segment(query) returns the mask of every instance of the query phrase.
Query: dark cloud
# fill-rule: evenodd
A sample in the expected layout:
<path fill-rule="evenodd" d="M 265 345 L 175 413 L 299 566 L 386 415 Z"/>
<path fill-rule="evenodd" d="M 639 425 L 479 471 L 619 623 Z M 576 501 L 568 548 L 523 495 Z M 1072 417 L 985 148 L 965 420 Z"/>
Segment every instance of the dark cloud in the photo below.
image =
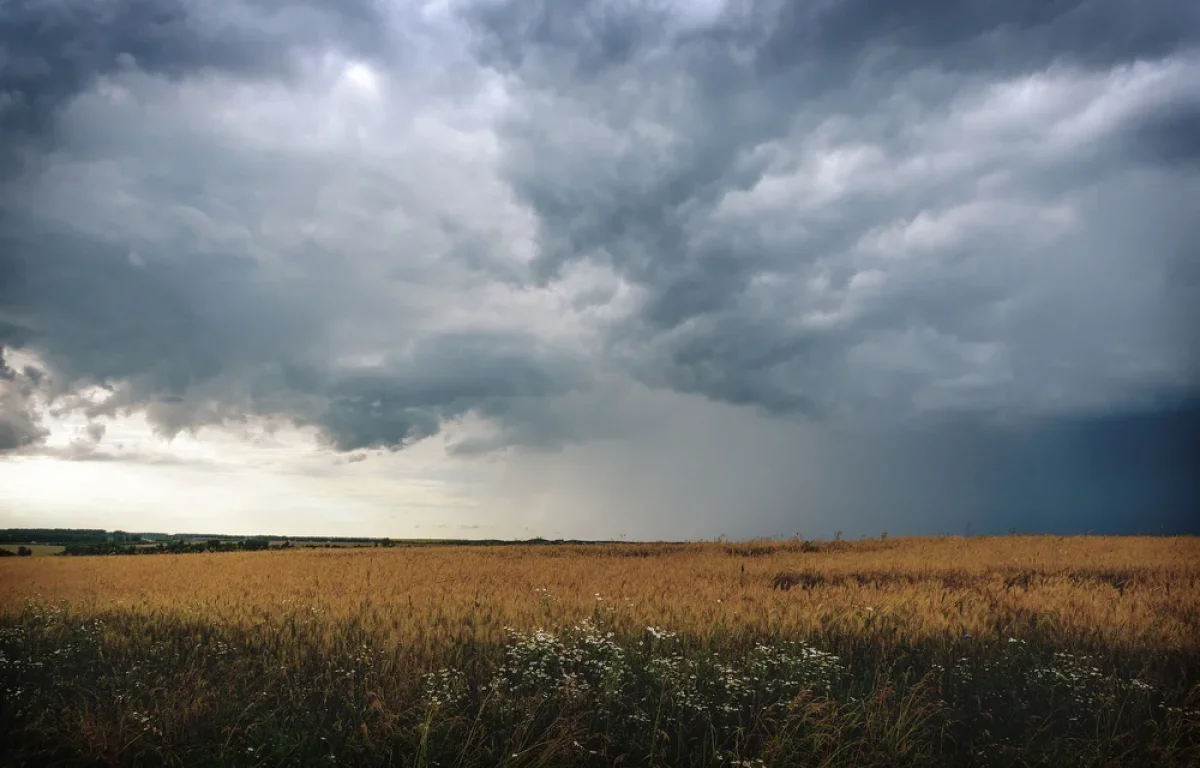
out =
<path fill-rule="evenodd" d="M 1193 94 L 1190 100 L 1169 102 L 1140 116 L 1130 127 L 1128 141 L 1133 151 L 1164 163 L 1190 166 L 1195 170 L 1200 164 L 1200 97 Z"/>
<path fill-rule="evenodd" d="M 58 109 L 104 75 L 131 68 L 172 78 L 212 71 L 247 77 L 282 77 L 293 74 L 303 55 L 341 49 L 372 55 L 384 54 L 383 19 L 369 0 L 338 2 L 299 0 L 285 3 L 173 0 L 13 0 L 0 11 L 0 129 L 7 134 L 48 132 Z"/>
<path fill-rule="evenodd" d="M 900 4 L 882 3 L 871 0 L 836 0 L 832 2 L 769 4 L 781 8 L 766 48 L 771 61 L 790 64 L 798 59 L 845 57 L 861 62 L 877 57 L 881 65 L 930 66 L 979 69 L 990 72 L 1042 68 L 1056 62 L 1075 61 L 1093 67 L 1146 58 L 1159 58 L 1196 42 L 1200 13 L 1187 0 L 1168 0 L 1146 10 L 1118 0 L 1018 0 L 1014 2 L 931 0 Z"/>
<path fill-rule="evenodd" d="M 1148 9 L 1117 2 L 913 3 L 846 2 L 730 4 L 710 22 L 690 26 L 645 3 L 599 3 L 489 3 L 470 13 L 481 61 L 507 72 L 524 103 L 506 127 L 507 174 L 516 192 L 538 213 L 541 248 L 536 266 L 541 280 L 552 281 L 580 262 L 604 262 L 639 289 L 640 305 L 611 338 L 645 382 L 736 404 L 758 404 L 772 411 L 835 412 L 848 406 L 844 382 L 877 336 L 906 330 L 942 362 L 893 389 L 910 402 L 934 369 L 963 380 L 1007 376 L 1028 357 L 1039 367 L 1061 354 L 1033 337 L 1020 339 L 991 319 L 1033 282 L 1052 278 L 1039 268 L 1005 269 L 1014 251 L 1033 264 L 1092 237 L 1038 235 L 1015 206 L 1037 219 L 1069 199 L 1085 200 L 1095 186 L 1119 186 L 1143 163 L 1171 163 L 1187 158 L 1196 47 L 1200 42 L 1200 14 L 1191 3 L 1171 2 Z M 1121 215 L 1151 227 L 1158 207 L 1188 194 L 1187 181 L 1169 173 Z M 927 264 L 900 261 L 906 230 L 929 230 Z M 1110 272 L 1131 268 L 1126 251 L 1097 244 Z M 863 255 L 864 236 L 891 228 L 898 236 L 880 241 L 876 260 Z M 1092 232 L 1106 228 L 1112 214 L 1095 205 L 1083 213 Z M 1152 243 L 1148 269 L 1162 271 L 1174 256 Z M 1087 298 L 1078 298 L 1066 311 L 1087 313 Z M 1071 278 L 1106 283 L 1090 269 Z M 998 180 L 994 191 L 979 188 L 988 175 Z M 1167 74 L 1145 75 L 1153 61 Z"/>
<path fill-rule="evenodd" d="M 307 0 L 280 6 L 255 0 L 58 2 L 23 0 L 0 8 L 0 124 L 7 158 L 37 161 L 0 169 L 0 350 L 23 350 L 39 367 L 0 365 L 0 452 L 35 452 L 46 435 L 38 414 L 86 416 L 91 427 L 59 457 L 101 462 L 104 418 L 142 412 L 163 437 L 210 425 L 292 424 L 311 429 L 348 463 L 446 434 L 444 451 L 466 465 L 514 446 L 521 506 L 543 482 L 600 520 L 637 486 L 647 489 L 628 514 L 718 521 L 735 510 L 782 527 L 805 498 L 819 519 L 891 528 L 881 507 L 921 528 L 1030 525 L 1062 506 L 1128 521 L 1140 499 L 1176 522 L 1196 488 L 1182 480 L 1180 429 L 1195 423 L 1194 410 L 1169 410 L 1200 389 L 1196 328 L 1197 79 L 1200 75 L 1200 10 L 1183 0 L 1139 5 L 1111 0 L 748 3 L 482 2 L 448 9 Z"/>
<path fill-rule="evenodd" d="M 144 107 L 163 94 L 158 82 L 183 86 L 206 77 L 224 78 L 228 89 L 248 82 L 302 82 L 301 75 L 331 53 L 383 68 L 404 58 L 379 8 L 369 2 L 266 4 L 247 2 L 198 3 L 118 0 L 102 3 L 28 1 L 0 11 L 0 39 L 6 60 L 0 76 L 0 126 L 9 136 L 57 137 L 64 149 L 49 151 L 38 172 L 11 179 L 0 197 L 0 345 L 28 342 L 53 375 L 40 383 L 44 399 L 59 412 L 82 408 L 93 418 L 143 410 L 164 437 L 208 424 L 235 424 L 250 418 L 277 418 L 315 428 L 337 450 L 398 447 L 437 433 L 444 423 L 477 411 L 505 419 L 507 399 L 552 397 L 578 384 L 572 362 L 531 335 L 490 328 L 439 330 L 424 327 L 418 311 L 386 297 L 388 285 L 450 276 L 419 274 L 415 260 L 398 258 L 384 281 L 344 268 L 349 254 L 307 238 L 265 246 L 283 250 L 288 265 L 269 264 L 244 250 L 248 239 L 196 242 L 202 228 L 223 234 L 207 177 L 218 176 L 222 195 L 254 190 L 269 196 L 233 202 L 246 227 L 260 228 L 289 186 L 304 200 L 304 182 L 288 183 L 296 169 L 309 169 L 308 184 L 327 185 L 331 177 L 361 179 L 352 169 L 316 169 L 308 156 L 264 167 L 262 152 L 239 157 L 215 147 L 212 136 L 186 136 L 186 127 L 160 142 L 153 119 L 131 125 L 127 114 L 92 92 L 101 77 L 110 76 Z M 144 156 L 159 152 L 145 173 L 151 186 L 123 192 L 165 212 L 177 229 L 121 235 L 120 217 L 93 226 L 59 215 L 60 195 L 33 195 L 61 164 L 83 167 L 92 159 L 122 157 L 136 173 Z M 29 418 L 6 417 L 6 449 L 40 439 Z M 479 242 L 482 232 L 446 219 L 431 221 L 434 231 L 447 225 L 464 243 Z M 379 347 L 382 340 L 386 362 L 338 364 L 339 356 L 376 358 Z M 28 401 L 9 397 L 5 412 L 26 414 Z M 114 189 L 91 188 L 84 193 L 112 197 Z M 96 386 L 105 390 L 100 398 L 78 394 Z M 139 184 L 143 179 L 125 175 L 118 183 Z M 195 157 L 180 145 L 194 139 Z M 386 194 L 373 203 L 395 204 Z"/>
<path fill-rule="evenodd" d="M 401 359 L 387 361 L 379 373 L 349 376 L 329 383 L 321 394 L 330 404 L 315 420 L 334 447 L 345 452 L 359 449 L 400 447 L 438 433 L 442 424 L 474 412 L 503 421 L 514 412 L 513 403 L 529 400 L 543 407 L 552 397 L 565 394 L 581 382 L 576 361 L 543 349 L 533 337 L 481 333 L 426 337 L 418 341 L 412 352 Z"/>
<path fill-rule="evenodd" d="M 157 260 L 137 267 L 119 252 L 96 243 L 57 237 L 10 243 L 7 262 L 12 279 L 3 306 L 14 317 L 27 319 L 26 332 L 53 375 L 44 388 L 50 401 L 65 410 L 82 407 L 93 419 L 143 409 L 164 437 L 207 424 L 237 423 L 249 417 L 280 418 L 318 429 L 326 442 L 339 451 L 400 447 L 439 433 L 443 424 L 475 411 L 502 420 L 520 414 L 511 403 L 527 400 L 540 403 L 582 385 L 578 363 L 529 335 L 488 331 L 411 334 L 400 351 L 364 367 L 343 368 L 330 361 L 314 316 L 289 304 L 265 305 L 273 275 L 247 260 L 211 255 L 204 260 Z M 90 387 L 105 387 L 110 392 L 85 404 L 68 394 Z M 315 286 L 298 284 L 298 290 L 315 290 Z"/>
<path fill-rule="evenodd" d="M 1160 2 L 1152 9 L 1137 8 L 1119 0 L 975 0 L 968 2 L 937 0 L 892 4 L 869 0 L 832 0 L 810 3 L 769 0 L 726 3 L 713 19 L 685 25 L 662 4 L 628 1 L 583 0 L 568 3 L 538 2 L 488 2 L 466 6 L 465 15 L 485 33 L 482 50 L 486 61 L 520 69 L 553 61 L 564 75 L 585 80 L 638 60 L 660 45 L 704 59 L 732 63 L 746 53 L 755 76 L 855 75 L 855 68 L 865 65 L 977 69 L 989 72 L 1037 69 L 1066 60 L 1097 67 L 1146 58 L 1160 58 L 1195 43 L 1200 14 L 1187 0 Z M 843 87 L 846 80 L 816 85 Z M 716 66 L 701 73 L 708 80 Z"/>

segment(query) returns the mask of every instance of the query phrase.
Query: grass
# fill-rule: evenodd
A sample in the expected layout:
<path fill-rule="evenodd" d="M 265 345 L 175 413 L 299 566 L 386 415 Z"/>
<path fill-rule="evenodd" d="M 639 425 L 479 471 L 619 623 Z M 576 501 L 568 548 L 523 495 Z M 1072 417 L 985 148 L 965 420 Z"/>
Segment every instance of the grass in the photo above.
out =
<path fill-rule="evenodd" d="M 65 549 L 60 545 L 30 544 L 0 544 L 0 548 L 16 554 L 19 548 L 23 546 L 30 550 L 33 557 L 40 556 L 57 555 Z"/>
<path fill-rule="evenodd" d="M 1194 765 L 1200 763 L 1200 543 L 1196 539 L 1007 537 L 814 543 L 776 542 L 320 550 L 121 557 L 0 560 L 0 732 L 12 764 L 439 765 Z"/>

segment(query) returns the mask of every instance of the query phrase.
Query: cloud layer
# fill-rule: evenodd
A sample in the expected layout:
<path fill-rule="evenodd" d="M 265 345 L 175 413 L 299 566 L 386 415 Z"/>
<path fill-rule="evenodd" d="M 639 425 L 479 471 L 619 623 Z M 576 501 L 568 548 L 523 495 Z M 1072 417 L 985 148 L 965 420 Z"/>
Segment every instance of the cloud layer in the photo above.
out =
<path fill-rule="evenodd" d="M 1199 381 L 1200 236 L 1200 13 L 1193 2 L 865 2 L 658 3 L 639 0 L 385 3 L 306 0 L 279 5 L 246 0 L 17 0 L 0 11 L 0 352 L 29 356 L 34 367 L 0 366 L 0 451 L 28 451 L 45 437 L 41 410 L 84 413 L 98 424 L 118 413 L 144 413 L 164 436 L 210 425 L 289 424 L 312 430 L 332 450 L 399 449 L 445 432 L 451 453 L 466 458 L 510 448 L 545 450 L 646 434 L 639 391 L 735 407 L 794 424 L 920 434 L 946 424 L 1055 425 L 1148 412 L 1195 398 Z"/>

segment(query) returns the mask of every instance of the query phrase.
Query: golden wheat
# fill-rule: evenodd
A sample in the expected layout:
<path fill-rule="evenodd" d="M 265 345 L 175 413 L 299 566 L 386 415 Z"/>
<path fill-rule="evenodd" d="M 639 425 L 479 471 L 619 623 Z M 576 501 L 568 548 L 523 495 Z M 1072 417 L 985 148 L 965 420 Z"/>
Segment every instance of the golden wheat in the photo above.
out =
<path fill-rule="evenodd" d="M 1066 637 L 1090 637 L 1116 648 L 1194 650 L 1200 643 L 1200 540 L 1193 538 L 1005 537 L 916 539 L 829 543 L 816 552 L 792 542 L 753 542 L 737 544 L 457 547 L 290 551 L 151 556 L 8 559 L 0 561 L 0 612 L 16 612 L 27 599 L 67 604 L 73 613 L 125 611 L 248 627 L 280 624 L 300 611 L 333 624 L 354 617 L 383 641 L 431 652 L 441 645 L 502 639 L 506 627 L 563 626 L 602 611 L 616 630 L 640 631 L 650 624 L 703 637 L 846 635 L 877 633 L 881 638 L 998 637 L 1026 625 Z"/>

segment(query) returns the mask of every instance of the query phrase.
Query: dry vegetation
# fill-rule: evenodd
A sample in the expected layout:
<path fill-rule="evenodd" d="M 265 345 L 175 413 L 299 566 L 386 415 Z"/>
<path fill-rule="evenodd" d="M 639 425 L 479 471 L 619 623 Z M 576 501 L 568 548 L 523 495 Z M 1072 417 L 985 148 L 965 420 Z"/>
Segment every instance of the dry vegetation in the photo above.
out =
<path fill-rule="evenodd" d="M 793 542 L 312 550 L 143 557 L 13 558 L 0 560 L 0 678 L 6 691 L 0 722 L 19 762 L 231 764 L 596 765 L 1196 764 L 1200 757 L 1200 543 L 1196 539 L 1007 537 L 813 543 Z"/>

